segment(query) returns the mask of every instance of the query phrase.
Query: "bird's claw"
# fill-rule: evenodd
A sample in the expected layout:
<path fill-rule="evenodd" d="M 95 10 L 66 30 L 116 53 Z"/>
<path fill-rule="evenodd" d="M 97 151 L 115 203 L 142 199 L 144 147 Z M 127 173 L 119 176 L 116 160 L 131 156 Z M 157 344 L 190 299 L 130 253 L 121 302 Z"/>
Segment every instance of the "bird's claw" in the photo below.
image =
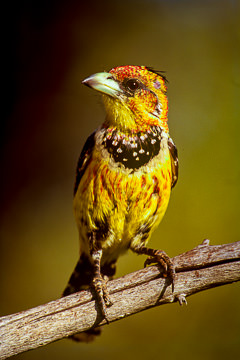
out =
<path fill-rule="evenodd" d="M 144 267 L 145 267 L 152 264 L 156 264 L 160 266 L 163 270 L 163 277 L 168 277 L 172 284 L 172 292 L 174 292 L 175 268 L 174 270 L 174 267 L 172 261 L 168 255 L 163 251 L 157 249 L 154 255 L 149 257 L 145 260 Z"/>
<path fill-rule="evenodd" d="M 182 306 L 184 302 L 187 306 L 186 294 L 180 294 L 176 296 L 177 301 L 179 302 L 180 306 Z"/>
<path fill-rule="evenodd" d="M 93 284 L 100 308 L 102 315 L 106 321 L 108 324 L 109 322 L 106 309 L 106 308 L 112 306 L 113 303 L 112 302 L 109 296 L 109 295 L 107 287 L 107 283 L 106 279 L 101 276 L 102 277 L 95 277 L 93 280 Z"/>

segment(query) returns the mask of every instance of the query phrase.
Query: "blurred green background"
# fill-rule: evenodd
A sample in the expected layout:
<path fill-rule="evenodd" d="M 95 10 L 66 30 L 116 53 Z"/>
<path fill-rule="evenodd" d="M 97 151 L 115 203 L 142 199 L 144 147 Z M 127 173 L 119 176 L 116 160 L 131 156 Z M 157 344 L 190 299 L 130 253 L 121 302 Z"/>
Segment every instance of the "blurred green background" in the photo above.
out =
<path fill-rule="evenodd" d="M 72 212 L 72 193 L 77 159 L 87 136 L 103 121 L 104 111 L 99 94 L 81 85 L 81 80 L 93 73 L 110 69 L 115 66 L 126 64 L 147 65 L 166 72 L 168 78 L 169 116 L 170 133 L 178 147 L 180 166 L 179 182 L 173 192 L 166 215 L 150 242 L 152 247 L 164 249 L 171 257 L 192 248 L 208 237 L 213 245 L 239 241 L 240 109 L 240 45 L 239 2 L 232 0 L 161 1 L 153 0 L 92 1 L 84 2 L 71 0 L 49 1 L 29 1 L 6 4 L 3 13 L 3 30 L 2 57 L 5 63 L 2 69 L 2 88 L 4 92 L 2 110 L 1 144 L 0 261 L 1 279 L 0 316 L 13 313 L 42 304 L 59 297 L 66 284 L 78 258 L 78 236 Z M 188 298 L 188 307 L 175 304 L 149 310 L 105 327 L 102 336 L 91 344 L 77 344 L 66 339 L 18 356 L 18 360 L 43 359 L 130 359 L 162 358 L 171 359 L 221 359 L 238 357 L 240 346 L 240 288 L 238 283 L 207 291 Z M 144 258 L 129 254 L 119 260 L 117 276 L 143 267 Z"/>

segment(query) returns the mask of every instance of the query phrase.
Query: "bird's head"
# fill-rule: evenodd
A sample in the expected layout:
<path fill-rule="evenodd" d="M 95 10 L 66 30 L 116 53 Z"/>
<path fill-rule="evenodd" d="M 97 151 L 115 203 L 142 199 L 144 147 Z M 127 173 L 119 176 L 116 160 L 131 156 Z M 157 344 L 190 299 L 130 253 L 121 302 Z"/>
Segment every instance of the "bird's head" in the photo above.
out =
<path fill-rule="evenodd" d="M 97 90 L 103 94 L 103 99 L 107 114 L 104 125 L 109 126 L 115 126 L 124 131 L 143 131 L 152 126 L 159 126 L 168 133 L 167 119 L 168 107 L 168 101 L 166 95 L 166 80 L 164 76 L 150 68 L 143 66 L 120 66 L 112 69 L 108 72 L 103 72 L 95 74 L 83 80 L 83 84 Z"/>

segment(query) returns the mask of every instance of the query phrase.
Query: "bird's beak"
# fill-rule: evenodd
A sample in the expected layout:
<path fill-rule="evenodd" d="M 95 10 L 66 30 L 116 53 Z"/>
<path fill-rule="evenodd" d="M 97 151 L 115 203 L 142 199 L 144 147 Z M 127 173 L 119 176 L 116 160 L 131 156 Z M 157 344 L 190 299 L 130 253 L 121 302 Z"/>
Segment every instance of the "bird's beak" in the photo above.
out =
<path fill-rule="evenodd" d="M 83 84 L 88 86 L 98 91 L 113 97 L 118 98 L 123 92 L 119 86 L 119 83 L 113 78 L 112 74 L 104 72 L 100 72 L 102 73 L 98 73 L 94 74 L 87 78 L 82 81 Z"/>

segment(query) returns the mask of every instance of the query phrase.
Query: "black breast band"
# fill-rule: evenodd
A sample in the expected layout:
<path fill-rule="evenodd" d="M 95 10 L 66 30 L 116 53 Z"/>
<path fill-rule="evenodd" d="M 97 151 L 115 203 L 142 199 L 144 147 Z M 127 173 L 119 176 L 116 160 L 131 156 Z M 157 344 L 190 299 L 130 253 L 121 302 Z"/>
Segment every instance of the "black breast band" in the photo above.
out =
<path fill-rule="evenodd" d="M 110 154 L 114 161 L 123 164 L 126 168 L 133 169 L 137 169 L 146 164 L 155 156 L 159 153 L 160 149 L 161 139 L 161 127 L 151 127 L 151 129 L 145 132 L 141 132 L 128 134 L 121 132 L 115 129 L 106 129 L 103 138 L 102 144 L 104 147 Z"/>

